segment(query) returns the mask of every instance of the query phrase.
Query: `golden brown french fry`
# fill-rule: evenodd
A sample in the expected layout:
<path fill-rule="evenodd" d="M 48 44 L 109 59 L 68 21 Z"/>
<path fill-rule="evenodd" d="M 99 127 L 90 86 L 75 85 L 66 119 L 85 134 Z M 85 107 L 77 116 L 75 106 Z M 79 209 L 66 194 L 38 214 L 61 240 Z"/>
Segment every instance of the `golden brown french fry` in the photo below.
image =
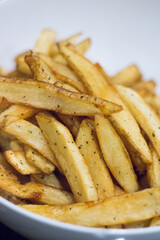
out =
<path fill-rule="evenodd" d="M 40 127 L 43 131 L 44 134 L 48 140 L 51 148 L 55 154 L 56 157 L 68 181 L 75 198 L 79 202 L 84 202 L 88 201 L 97 200 L 97 193 L 95 188 L 87 166 L 74 141 L 72 136 L 67 128 L 53 117 L 49 115 L 41 113 L 41 114 L 36 115 L 36 118 Z"/>
<path fill-rule="evenodd" d="M 48 29 L 44 29 L 41 33 L 35 45 L 34 50 L 36 52 L 42 53 L 48 55 L 49 55 L 50 51 L 51 51 L 52 45 L 55 39 L 56 33 L 53 31 Z"/>
<path fill-rule="evenodd" d="M 154 93 L 156 85 L 154 81 L 152 80 L 148 81 L 141 81 L 134 84 L 132 84 L 134 85 L 130 87 L 132 88 L 138 92 L 142 90 L 142 91 L 145 90 L 149 93 Z"/>
<path fill-rule="evenodd" d="M 149 226 L 151 227 L 160 226 L 160 216 L 153 218 L 151 221 Z"/>
<path fill-rule="evenodd" d="M 25 156 L 27 161 L 33 166 L 37 168 L 42 172 L 48 174 L 52 173 L 55 170 L 55 166 L 53 164 L 37 151 L 35 149 L 28 145 L 24 145 Z"/>
<path fill-rule="evenodd" d="M 100 200 L 102 200 L 106 198 L 106 197 L 110 197 L 115 195 L 115 192 L 113 182 L 109 172 L 103 158 L 97 141 L 95 129 L 94 122 L 93 120 L 86 119 L 84 120 L 83 120 L 80 126 L 78 134 L 76 139 L 76 143 L 79 149 L 79 150 L 84 158 L 87 165 L 92 178 L 97 191 L 99 201 Z"/>
<path fill-rule="evenodd" d="M 104 117 L 96 114 L 95 119 L 95 123 L 97 135 L 101 150 L 103 154 L 104 159 L 111 172 L 115 178 L 122 187 L 126 192 L 132 192 L 137 191 L 139 187 L 138 184 L 136 175 L 133 169 L 133 167 L 128 153 L 124 145 L 119 136 L 112 126 L 110 122 Z"/>
<path fill-rule="evenodd" d="M 21 105 L 12 105 L 4 111 L 0 113 L 0 128 L 2 128 L 4 124 L 8 124 L 13 120 L 13 121 L 17 119 L 24 119 L 28 118 L 32 116 L 38 112 L 38 110 L 36 109 Z M 6 119 L 8 119 L 7 123 L 6 123 Z M 9 117 L 14 117 L 12 118 L 7 118 Z"/>
<path fill-rule="evenodd" d="M 147 92 L 148 93 L 144 96 L 142 96 L 148 105 L 149 104 L 152 108 L 154 110 L 155 110 L 158 115 L 160 115 L 160 98 L 159 96 L 155 94 L 151 94 Z"/>
<path fill-rule="evenodd" d="M 76 88 L 80 91 L 83 92 L 85 92 L 85 88 L 84 87 L 80 82 L 76 81 L 73 80 L 57 72 L 50 68 L 40 56 L 34 53 L 35 54 L 31 53 L 33 54 L 27 55 L 25 57 L 25 61 L 28 65 L 29 66 L 32 73 L 34 79 L 37 80 L 53 84 L 58 81 L 63 81 L 61 82 L 67 83 Z M 64 87 L 66 90 L 65 86 L 64 84 Z"/>
<path fill-rule="evenodd" d="M 65 124 L 70 131 L 74 137 L 75 138 L 77 136 L 81 122 L 83 118 L 82 117 L 74 116 L 65 115 L 60 113 L 55 114 L 57 115 L 60 120 Z"/>
<path fill-rule="evenodd" d="M 10 149 L 10 139 L 4 137 L 4 133 L 1 129 L 0 131 L 0 148 L 2 152 Z"/>
<path fill-rule="evenodd" d="M 37 81 L 29 80 L 27 81 L 23 80 L 19 80 L 4 78 L 0 78 L 0 97 L 5 97 L 9 102 L 19 103 L 31 106 L 37 108 L 41 108 L 51 110 L 62 113 L 66 114 L 86 116 L 93 116 L 94 114 L 103 112 L 105 114 L 110 114 L 122 110 L 121 106 L 105 100 L 91 96 L 82 94 L 75 92 L 71 92 L 61 88 L 55 86 L 50 84 Z"/>
<path fill-rule="evenodd" d="M 4 154 L 8 162 L 20 173 L 24 175 L 40 173 L 42 172 L 37 168 L 33 166 L 28 162 L 27 161 L 26 159 L 23 151 L 16 151 L 8 150 L 4 152 Z"/>
<path fill-rule="evenodd" d="M 66 222 L 73 224 L 87 226 L 108 226 L 116 224 L 122 224 L 127 222 L 131 222 L 145 220 L 160 215 L 160 188 L 153 188 L 149 189 L 130 194 L 126 194 L 119 196 L 110 198 L 105 200 L 101 202 L 94 202 L 74 204 L 70 204 L 66 206 L 31 205 L 20 205 L 25 209 L 43 216 L 51 218 L 59 221 Z"/>
<path fill-rule="evenodd" d="M 110 78 L 108 74 L 107 74 L 99 63 L 96 63 L 94 64 L 98 70 L 103 76 L 106 80 L 110 80 Z"/>
<path fill-rule="evenodd" d="M 23 151 L 22 143 L 18 140 L 11 140 L 10 143 L 10 149 L 13 151 Z"/>
<path fill-rule="evenodd" d="M 118 84 L 126 86 L 131 86 L 135 83 L 140 81 L 142 77 L 141 73 L 140 72 L 140 71 L 136 65 L 130 65 L 114 76 L 110 78 L 111 82 L 114 84 Z"/>
<path fill-rule="evenodd" d="M 63 184 L 61 182 L 56 176 L 54 173 L 48 174 L 40 173 L 42 174 L 35 174 L 31 175 L 31 181 L 36 182 L 49 186 L 64 190 Z"/>
<path fill-rule="evenodd" d="M 151 155 L 148 147 L 140 131 L 140 129 L 137 123 L 121 99 L 116 90 L 115 87 L 110 84 L 97 69 L 90 61 L 77 53 L 68 47 L 61 47 L 61 51 L 66 58 L 68 63 L 76 72 L 84 83 L 88 91 L 95 96 L 100 97 L 106 99 L 123 106 L 123 111 L 112 115 L 109 118 L 121 137 L 125 138 L 127 142 L 128 142 L 141 158 L 145 163 L 151 163 L 152 159 L 151 160 Z"/>
<path fill-rule="evenodd" d="M 128 107 L 137 121 L 141 127 L 145 132 L 148 136 L 153 145 L 157 152 L 160 157 L 160 119 L 156 114 L 150 107 L 148 104 L 146 104 L 142 97 L 132 89 L 121 86 L 117 86 L 118 91 L 120 95 L 125 102 Z"/>
<path fill-rule="evenodd" d="M 152 155 L 153 161 L 151 164 L 147 165 L 147 174 L 148 180 L 150 187 L 160 187 L 160 160 L 155 150 L 151 144 L 149 144 L 150 150 Z"/>
<path fill-rule="evenodd" d="M 89 38 L 87 39 L 86 39 L 78 44 L 77 43 L 74 47 L 77 52 L 83 55 L 84 55 L 90 46 L 91 44 L 91 39 Z"/>
<path fill-rule="evenodd" d="M 125 225 L 123 225 L 124 227 L 125 228 L 129 229 L 134 228 L 139 228 L 148 227 L 150 223 L 150 219 L 145 220 L 139 221 L 123 224 Z"/>
<path fill-rule="evenodd" d="M 54 71 L 58 72 L 58 73 L 63 75 L 75 81 L 80 81 L 78 77 L 74 72 L 74 71 L 71 70 L 70 67 L 65 64 L 59 63 L 53 60 L 52 61 L 50 65 L 50 66 L 53 70 Z"/>
<path fill-rule="evenodd" d="M 56 166 L 58 167 L 59 166 L 56 161 L 55 157 L 49 146 L 47 141 L 39 127 L 38 127 L 27 121 L 22 119 L 20 119 L 11 123 L 6 126 L 4 126 L 4 131 L 14 136 L 21 141 L 21 142 L 29 145 L 35 149 L 39 152 L 45 157 L 49 160 Z"/>
<path fill-rule="evenodd" d="M 0 166 L 0 188 L 12 194 L 17 197 L 19 197 L 23 199 L 28 199 L 33 201 L 38 202 L 49 204 L 53 204 L 60 205 L 72 203 L 74 202 L 73 196 L 71 193 L 55 188 L 47 186 L 42 184 L 31 182 L 24 184 L 20 184 L 20 183 L 16 177 L 16 176 L 6 169 L 1 165 Z"/>
<path fill-rule="evenodd" d="M 10 103 L 3 97 L 1 97 L 0 100 L 0 112 L 1 112 L 7 109 L 10 105 Z"/>
<path fill-rule="evenodd" d="M 25 200 L 23 200 L 11 194 L 4 190 L 0 189 L 0 196 L 13 203 L 17 205 L 18 204 L 25 204 L 26 203 Z"/>
<path fill-rule="evenodd" d="M 66 64 L 67 66 L 67 62 L 63 56 L 59 53 L 54 56 L 53 57 L 54 61 L 55 61 L 62 64 Z"/>

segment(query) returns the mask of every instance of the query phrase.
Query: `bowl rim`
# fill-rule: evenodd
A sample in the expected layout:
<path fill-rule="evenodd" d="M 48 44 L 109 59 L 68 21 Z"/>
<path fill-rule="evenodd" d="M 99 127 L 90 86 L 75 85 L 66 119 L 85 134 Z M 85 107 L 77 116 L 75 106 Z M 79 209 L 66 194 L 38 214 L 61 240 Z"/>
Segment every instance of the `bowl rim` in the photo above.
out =
<path fill-rule="evenodd" d="M 146 235 L 156 233 L 160 233 L 160 226 L 141 228 L 136 228 L 136 232 L 135 229 L 113 229 L 89 227 L 82 226 L 76 225 L 71 224 L 62 222 L 45 217 L 31 212 L 20 207 L 10 202 L 2 197 L 0 197 L 0 206 L 5 206 L 8 210 L 12 210 L 13 212 L 25 217 L 26 217 L 42 224 L 47 224 L 47 225 L 56 227 L 63 230 L 68 230 L 74 232 L 82 232 L 88 234 L 92 233 L 93 234 L 105 234 L 121 236 L 121 235 L 125 236 L 143 235 L 144 237 L 144 233 Z"/>

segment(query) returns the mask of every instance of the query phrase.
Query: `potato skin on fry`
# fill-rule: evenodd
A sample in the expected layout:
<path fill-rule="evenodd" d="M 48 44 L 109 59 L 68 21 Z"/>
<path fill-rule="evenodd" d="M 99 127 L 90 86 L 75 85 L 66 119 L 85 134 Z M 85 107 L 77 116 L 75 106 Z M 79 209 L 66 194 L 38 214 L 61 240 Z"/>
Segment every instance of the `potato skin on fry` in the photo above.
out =
<path fill-rule="evenodd" d="M 85 202 L 89 201 L 98 200 L 97 193 L 90 174 L 87 165 L 86 165 L 83 157 L 80 153 L 78 148 L 75 143 L 71 134 L 67 128 L 62 124 L 55 119 L 55 118 L 48 114 L 41 113 L 37 115 L 36 114 L 36 118 L 40 127 L 43 131 L 44 134 L 48 140 L 49 144 L 55 155 L 59 164 L 63 171 L 68 181 L 75 198 L 77 202 Z"/>
<path fill-rule="evenodd" d="M 88 95 L 82 94 L 75 92 L 68 91 L 59 87 L 54 86 L 54 85 L 37 81 L 29 80 L 25 81 L 25 80 L 12 79 L 6 78 L 0 78 L 0 97 L 6 97 L 7 100 L 14 103 L 18 103 L 38 108 L 50 110 L 66 114 L 82 116 L 92 116 L 97 113 L 111 114 L 118 111 L 122 111 L 122 107 L 117 104 L 98 98 Z"/>
<path fill-rule="evenodd" d="M 43 216 L 51 218 L 60 221 L 78 225 L 94 227 L 108 226 L 116 224 L 120 224 L 133 222 L 143 220 L 149 219 L 155 216 L 160 216 L 160 188 L 151 188 L 145 190 L 130 194 L 126 194 L 119 196 L 107 199 L 101 202 L 94 202 L 84 203 L 72 204 L 65 206 L 59 206 L 61 207 L 44 205 L 43 206 L 35 205 L 20 205 L 25 209 Z"/>

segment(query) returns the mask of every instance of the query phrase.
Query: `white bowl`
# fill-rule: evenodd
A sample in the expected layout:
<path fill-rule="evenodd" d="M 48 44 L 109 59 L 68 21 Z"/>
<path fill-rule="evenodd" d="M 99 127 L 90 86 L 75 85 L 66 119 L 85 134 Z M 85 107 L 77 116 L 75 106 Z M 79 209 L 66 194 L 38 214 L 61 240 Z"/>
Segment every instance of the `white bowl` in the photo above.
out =
<path fill-rule="evenodd" d="M 160 47 L 160 16 L 159 12 L 160 8 L 160 1 L 140 0 L 135 1 L 121 0 L 66 0 L 13 0 L 0 0 L 0 67 L 13 68 L 13 59 L 15 55 L 27 49 L 32 48 L 41 30 L 45 28 L 50 28 L 56 30 L 59 38 L 66 37 L 72 34 L 80 31 L 84 33 L 84 37 L 91 37 L 93 44 L 87 56 L 96 61 L 100 62 L 109 74 L 113 74 L 129 64 L 134 63 L 138 64 L 145 78 L 158 80 L 160 77 L 159 65 Z M 0 197 L 0 221 L 21 234 L 31 239 L 45 240 L 56 239 L 70 240 L 75 239 L 79 240 L 84 239 L 90 239 L 95 240 L 99 239 L 120 240 L 126 239 L 133 240 L 159 239 L 160 231 L 160 227 L 151 228 L 126 230 L 89 228 L 67 224 L 48 219 L 26 211 L 16 206 L 4 199 Z"/>

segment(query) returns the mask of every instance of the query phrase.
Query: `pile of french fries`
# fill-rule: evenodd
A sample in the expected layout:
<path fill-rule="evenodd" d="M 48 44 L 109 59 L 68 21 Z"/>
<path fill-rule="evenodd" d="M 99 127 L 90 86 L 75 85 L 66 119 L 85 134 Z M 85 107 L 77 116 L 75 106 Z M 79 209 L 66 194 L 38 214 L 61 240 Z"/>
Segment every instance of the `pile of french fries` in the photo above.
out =
<path fill-rule="evenodd" d="M 33 50 L 22 53 L 15 58 L 16 69 L 10 73 L 0 68 L 0 196 L 34 213 L 60 221 L 83 226 L 109 228 L 136 228 L 160 225 L 160 97 L 155 94 L 155 81 L 144 81 L 141 73 L 137 66 L 131 65 L 114 76 L 109 76 L 98 63 L 93 63 L 83 56 L 91 44 L 91 39 L 86 39 L 76 45 L 76 41 L 80 34 L 76 34 L 62 41 L 55 41 L 56 33 L 50 30 L 42 30 Z"/>

